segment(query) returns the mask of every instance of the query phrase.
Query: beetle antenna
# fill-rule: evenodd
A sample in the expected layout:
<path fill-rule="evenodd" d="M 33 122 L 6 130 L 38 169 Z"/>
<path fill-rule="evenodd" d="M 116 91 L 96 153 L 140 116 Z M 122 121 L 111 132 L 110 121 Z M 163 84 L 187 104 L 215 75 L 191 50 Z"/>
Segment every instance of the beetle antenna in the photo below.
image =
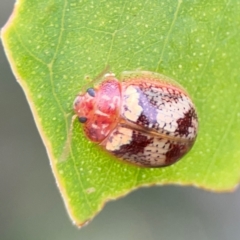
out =
<path fill-rule="evenodd" d="M 82 86 L 84 87 L 80 88 L 83 90 L 80 92 L 86 92 L 89 87 L 93 87 L 93 85 L 94 85 L 101 80 L 104 75 L 109 71 L 110 67 L 108 64 L 103 70 L 104 71 L 102 71 L 93 79 L 89 82 Z"/>
<path fill-rule="evenodd" d="M 98 81 L 109 71 L 110 67 L 108 64 L 103 70 L 102 72 L 101 72 L 92 80 L 93 84 Z"/>

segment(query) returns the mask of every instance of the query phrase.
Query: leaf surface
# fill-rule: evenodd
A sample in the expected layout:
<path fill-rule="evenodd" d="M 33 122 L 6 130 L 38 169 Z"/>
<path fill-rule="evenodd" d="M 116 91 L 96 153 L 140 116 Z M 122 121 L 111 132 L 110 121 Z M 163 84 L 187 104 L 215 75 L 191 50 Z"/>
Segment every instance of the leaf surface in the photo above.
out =
<path fill-rule="evenodd" d="M 118 0 L 103 0 L 99 1 L 81 0 L 19 0 L 9 21 L 1 33 L 5 50 L 15 75 L 27 97 L 37 125 L 48 152 L 54 174 L 72 220 L 79 226 L 91 219 L 102 207 L 107 200 L 117 198 L 140 186 L 158 184 L 171 184 L 192 185 L 215 191 L 229 191 L 236 187 L 239 181 L 240 163 L 240 70 L 239 66 L 240 62 L 240 2 L 236 0 L 228 1 L 220 0 L 216 1 L 158 0 Z M 80 124 L 75 121 L 71 130 L 72 105 L 76 95 L 89 81 L 85 77 L 95 78 L 107 65 L 119 77 L 122 71 L 140 69 L 159 72 L 176 80 L 186 88 L 192 97 L 198 111 L 200 126 L 199 135 L 191 152 L 175 165 L 160 169 L 145 169 L 132 166 L 116 160 L 87 140 L 83 134 Z M 61 160 L 68 138 L 72 136 L 69 152 L 65 159 Z"/>

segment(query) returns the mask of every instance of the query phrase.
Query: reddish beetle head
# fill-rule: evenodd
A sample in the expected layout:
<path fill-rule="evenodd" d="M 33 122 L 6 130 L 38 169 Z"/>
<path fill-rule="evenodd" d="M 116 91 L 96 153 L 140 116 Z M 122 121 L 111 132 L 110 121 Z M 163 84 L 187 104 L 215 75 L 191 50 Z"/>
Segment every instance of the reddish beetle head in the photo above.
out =
<path fill-rule="evenodd" d="M 74 110 L 80 122 L 84 124 L 83 128 L 87 137 L 92 141 L 99 143 L 105 139 L 109 133 L 115 126 L 117 124 L 116 120 L 118 119 L 120 104 L 120 87 L 118 82 L 114 78 L 104 82 L 96 89 L 91 88 L 87 89 L 86 93 L 80 94 L 77 96 L 74 102 Z M 112 74 L 109 78 L 113 78 Z"/>
<path fill-rule="evenodd" d="M 88 88 L 90 89 L 87 89 L 86 93 L 81 94 L 76 97 L 74 101 L 73 107 L 75 112 L 78 117 L 80 122 L 83 123 L 87 122 L 88 118 L 91 117 L 94 111 L 95 101 L 95 90 L 92 88 Z"/>

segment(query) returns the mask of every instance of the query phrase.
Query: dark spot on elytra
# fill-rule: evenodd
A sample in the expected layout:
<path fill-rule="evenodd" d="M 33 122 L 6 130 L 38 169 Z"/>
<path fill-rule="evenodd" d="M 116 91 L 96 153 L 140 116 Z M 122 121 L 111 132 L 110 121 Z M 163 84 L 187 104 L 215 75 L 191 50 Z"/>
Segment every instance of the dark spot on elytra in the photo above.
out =
<path fill-rule="evenodd" d="M 132 137 L 132 141 L 128 144 L 122 145 L 119 150 L 114 151 L 114 154 L 120 156 L 122 156 L 127 153 L 129 155 L 137 155 L 140 153 L 144 153 L 145 149 L 148 145 L 153 143 L 153 138 L 149 138 L 141 133 L 136 131 L 133 131 Z"/>
<path fill-rule="evenodd" d="M 189 133 L 188 129 L 193 126 L 192 123 L 193 119 L 197 117 L 196 116 L 195 110 L 196 109 L 192 108 L 187 112 L 185 113 L 183 118 L 178 119 L 177 122 L 178 126 L 175 132 L 176 134 L 181 136 L 185 136 L 187 137 Z"/>
<path fill-rule="evenodd" d="M 148 127 L 150 123 L 149 118 L 145 115 L 142 113 L 139 117 L 137 121 L 137 124 L 143 126 Z"/>
<path fill-rule="evenodd" d="M 169 165 L 174 163 L 182 157 L 186 152 L 186 150 L 187 150 L 185 145 L 181 145 L 181 144 L 176 143 L 174 144 L 170 144 L 170 149 L 166 154 L 166 159 L 165 161 L 166 165 Z"/>

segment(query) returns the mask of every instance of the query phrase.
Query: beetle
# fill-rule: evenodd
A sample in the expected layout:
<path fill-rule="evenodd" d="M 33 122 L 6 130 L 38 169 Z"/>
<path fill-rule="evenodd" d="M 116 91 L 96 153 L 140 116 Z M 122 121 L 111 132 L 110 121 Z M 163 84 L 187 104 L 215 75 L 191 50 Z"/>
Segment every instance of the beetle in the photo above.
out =
<path fill-rule="evenodd" d="M 196 109 L 189 95 L 183 87 L 173 80 L 161 74 L 148 71 L 131 71 L 127 72 L 123 72 L 120 81 L 111 73 L 105 74 L 98 85 L 92 88 L 88 88 L 85 92 L 78 94 L 74 101 L 73 108 L 79 120 L 83 125 L 83 129 L 87 138 L 91 141 L 98 144 L 105 150 L 117 158 L 132 164 L 143 167 L 161 167 L 170 165 L 174 163 L 184 156 L 192 147 L 196 139 L 198 130 L 198 119 Z"/>

